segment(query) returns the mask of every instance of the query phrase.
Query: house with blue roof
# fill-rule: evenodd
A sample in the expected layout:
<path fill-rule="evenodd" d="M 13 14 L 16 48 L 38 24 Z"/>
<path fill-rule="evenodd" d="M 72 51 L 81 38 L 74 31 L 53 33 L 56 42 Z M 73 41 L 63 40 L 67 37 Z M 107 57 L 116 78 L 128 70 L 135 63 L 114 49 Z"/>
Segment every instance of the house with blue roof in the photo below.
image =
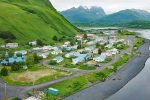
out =
<path fill-rule="evenodd" d="M 26 62 L 26 58 L 24 56 L 22 57 L 13 57 L 6 59 L 5 59 L 0 63 L 3 65 L 7 65 L 15 63 L 24 62 Z"/>
<path fill-rule="evenodd" d="M 85 61 L 91 58 L 93 56 L 89 54 L 77 54 L 75 57 L 77 58 L 72 59 L 72 64 L 77 64 Z"/>

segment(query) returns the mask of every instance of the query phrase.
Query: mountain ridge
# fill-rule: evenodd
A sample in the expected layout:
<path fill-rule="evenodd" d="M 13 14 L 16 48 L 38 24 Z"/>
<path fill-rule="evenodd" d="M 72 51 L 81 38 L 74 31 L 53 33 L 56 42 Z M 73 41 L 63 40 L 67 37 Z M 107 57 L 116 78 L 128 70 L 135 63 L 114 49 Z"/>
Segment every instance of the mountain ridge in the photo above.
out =
<path fill-rule="evenodd" d="M 95 20 L 96 19 L 100 18 L 101 17 L 105 16 L 105 12 L 101 7 L 97 7 L 93 6 L 94 7 L 89 8 L 85 6 L 80 6 L 76 8 L 74 7 L 73 7 L 67 10 L 60 12 L 62 15 L 72 23 L 89 23 Z"/>

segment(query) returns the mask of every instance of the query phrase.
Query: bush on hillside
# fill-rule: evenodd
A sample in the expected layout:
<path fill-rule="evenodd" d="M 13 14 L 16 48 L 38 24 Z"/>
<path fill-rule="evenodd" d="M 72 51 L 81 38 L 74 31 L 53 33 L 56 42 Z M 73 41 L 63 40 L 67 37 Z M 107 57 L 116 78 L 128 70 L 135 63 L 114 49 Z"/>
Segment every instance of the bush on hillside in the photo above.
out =
<path fill-rule="evenodd" d="M 12 34 L 14 33 L 8 32 L 0 32 L 0 38 L 7 40 L 13 40 L 17 38 Z"/>

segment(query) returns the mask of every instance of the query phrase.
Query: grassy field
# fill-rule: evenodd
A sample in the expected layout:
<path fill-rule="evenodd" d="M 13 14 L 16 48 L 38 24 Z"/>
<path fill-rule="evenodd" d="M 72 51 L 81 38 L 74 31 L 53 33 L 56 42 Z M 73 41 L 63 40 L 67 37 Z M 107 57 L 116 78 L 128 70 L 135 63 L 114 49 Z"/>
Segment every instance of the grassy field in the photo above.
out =
<path fill-rule="evenodd" d="M 43 83 L 49 81 L 56 79 L 60 77 L 66 76 L 72 74 L 69 72 L 64 71 L 60 70 L 57 70 L 50 68 L 47 67 L 37 68 L 38 67 L 31 69 L 27 71 L 15 72 L 11 72 L 10 70 L 9 75 L 10 76 L 2 77 L 4 80 L 5 81 L 9 84 L 24 85 L 31 85 Z"/>
<path fill-rule="evenodd" d="M 39 39 L 45 42 L 45 43 L 49 43 L 53 41 L 52 38 L 55 35 L 59 37 L 66 36 L 72 36 L 77 33 L 77 29 L 73 26 L 62 16 L 58 13 L 57 12 L 48 1 L 49 0 L 0 0 L 0 10 L 1 8 L 0 17 L 0 34 L 1 32 L 3 33 L 7 32 L 12 33 L 16 38 L 15 42 L 16 41 L 20 43 L 25 43 L 29 41 L 33 41 L 37 39 Z"/>

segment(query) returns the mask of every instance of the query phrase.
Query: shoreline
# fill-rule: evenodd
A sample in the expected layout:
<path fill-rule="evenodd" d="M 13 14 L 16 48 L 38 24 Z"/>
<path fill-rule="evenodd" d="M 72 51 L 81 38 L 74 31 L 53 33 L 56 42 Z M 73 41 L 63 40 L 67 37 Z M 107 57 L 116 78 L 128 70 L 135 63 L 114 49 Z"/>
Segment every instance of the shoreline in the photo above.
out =
<path fill-rule="evenodd" d="M 138 51 L 142 53 L 141 54 L 140 56 L 136 56 L 134 57 L 130 60 L 129 61 L 125 66 L 115 73 L 110 77 L 109 78 L 109 79 L 104 82 L 99 83 L 90 87 L 80 91 L 72 95 L 65 98 L 65 100 L 93 100 L 91 99 L 96 100 L 104 100 L 108 98 L 112 95 L 114 94 L 122 88 L 131 80 L 138 74 L 142 71 L 145 65 L 145 63 L 149 57 L 149 52 L 150 54 L 149 48 L 150 44 L 150 40 L 146 39 L 145 38 L 145 43 L 140 47 L 139 47 Z M 120 79 L 121 80 L 112 80 L 116 77 L 118 77 L 119 75 Z"/>

